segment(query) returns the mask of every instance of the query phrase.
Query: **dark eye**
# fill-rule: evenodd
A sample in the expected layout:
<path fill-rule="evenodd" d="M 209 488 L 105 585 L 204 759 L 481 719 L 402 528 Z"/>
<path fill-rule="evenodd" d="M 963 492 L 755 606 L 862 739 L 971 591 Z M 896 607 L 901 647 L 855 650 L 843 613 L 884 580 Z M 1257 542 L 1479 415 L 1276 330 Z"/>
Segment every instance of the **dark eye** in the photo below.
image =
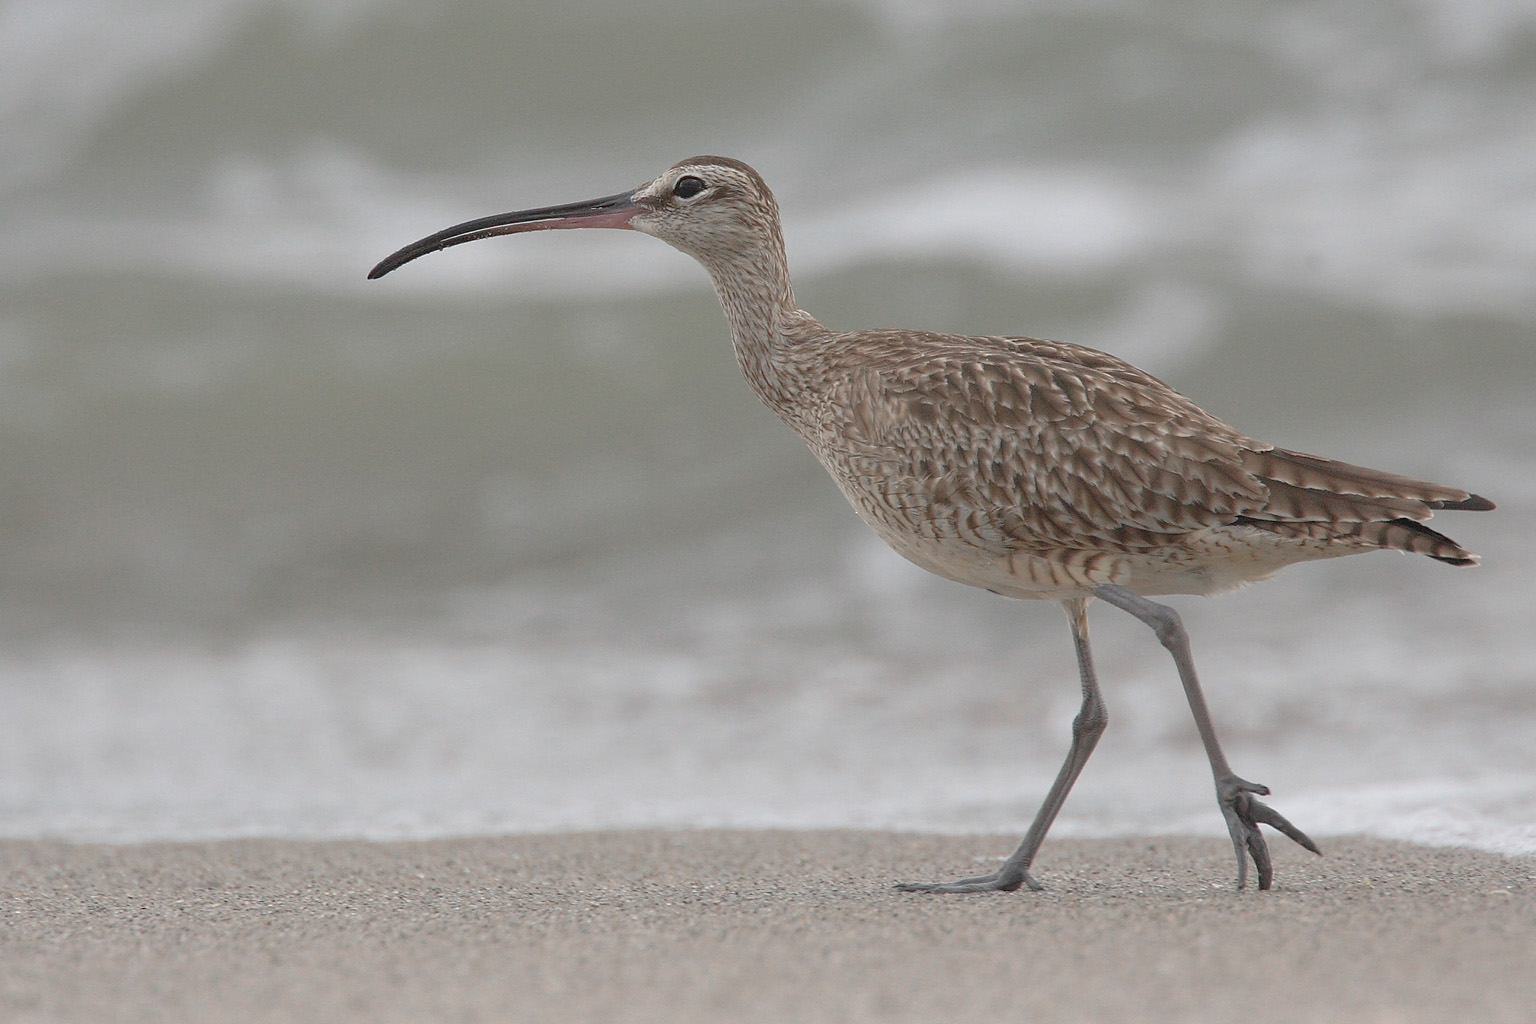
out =
<path fill-rule="evenodd" d="M 674 186 L 673 192 L 677 197 L 685 199 L 692 198 L 704 190 L 706 184 L 701 178 L 691 175 L 686 175 L 679 178 Z"/>

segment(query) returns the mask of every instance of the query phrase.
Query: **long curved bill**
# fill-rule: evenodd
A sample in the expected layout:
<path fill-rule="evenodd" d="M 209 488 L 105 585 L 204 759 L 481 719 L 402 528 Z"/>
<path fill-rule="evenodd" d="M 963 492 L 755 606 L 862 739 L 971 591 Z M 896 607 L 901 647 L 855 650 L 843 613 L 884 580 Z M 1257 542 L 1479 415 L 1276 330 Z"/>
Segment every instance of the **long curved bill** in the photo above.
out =
<path fill-rule="evenodd" d="M 625 192 L 588 201 L 500 214 L 469 221 L 445 229 L 402 248 L 378 263 L 368 274 L 368 280 L 376 279 L 421 256 L 455 245 L 498 235 L 537 230 L 576 228 L 629 228 L 629 221 L 640 210 L 633 201 L 633 192 Z"/>

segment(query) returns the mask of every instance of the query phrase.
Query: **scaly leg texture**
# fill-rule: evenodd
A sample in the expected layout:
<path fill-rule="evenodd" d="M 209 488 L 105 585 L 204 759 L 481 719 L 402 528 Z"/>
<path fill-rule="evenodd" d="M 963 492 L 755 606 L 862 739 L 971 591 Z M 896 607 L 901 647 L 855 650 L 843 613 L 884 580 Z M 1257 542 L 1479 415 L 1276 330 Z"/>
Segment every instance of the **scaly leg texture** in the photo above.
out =
<path fill-rule="evenodd" d="M 1220 747 L 1194 667 L 1188 637 L 1177 614 L 1172 608 L 1152 601 L 1112 584 L 1095 588 L 1095 596 L 1137 617 L 1154 630 L 1160 642 L 1172 654 L 1212 770 L 1219 804 L 1229 830 L 1238 864 L 1237 888 L 1242 889 L 1246 883 L 1250 855 L 1258 872 L 1258 888 L 1270 889 L 1274 870 L 1267 846 L 1258 826 L 1266 823 L 1313 853 L 1321 853 L 1313 841 L 1285 818 L 1256 798 L 1269 794 L 1269 788 L 1239 778 L 1232 772 Z"/>
<path fill-rule="evenodd" d="M 1043 888 L 1028 872 L 1033 859 L 1107 724 L 1107 711 L 1101 696 L 1092 663 L 1088 639 L 1086 599 L 1062 601 L 1072 627 L 1082 686 L 1082 704 L 1073 724 L 1072 742 L 1067 757 L 1023 841 L 997 872 L 945 883 L 902 883 L 897 887 L 904 891 L 959 893 L 994 891 L 1014 892 L 1022 885 L 1034 890 Z"/>

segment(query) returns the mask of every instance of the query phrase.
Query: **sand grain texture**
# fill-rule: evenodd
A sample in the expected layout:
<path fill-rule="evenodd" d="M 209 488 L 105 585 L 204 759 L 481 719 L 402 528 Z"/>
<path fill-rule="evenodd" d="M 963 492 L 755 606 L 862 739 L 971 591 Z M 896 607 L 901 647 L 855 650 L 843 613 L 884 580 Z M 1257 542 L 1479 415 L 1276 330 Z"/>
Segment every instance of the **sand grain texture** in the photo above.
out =
<path fill-rule="evenodd" d="M 1238 894 L 1230 888 L 1231 853 L 1223 839 L 1164 838 L 1050 842 L 1037 867 L 1047 893 L 938 896 L 892 892 L 893 881 L 950 876 L 1009 850 L 1013 839 L 862 833 L 642 831 L 401 843 L 253 841 L 119 847 L 26 841 L 0 842 L 0 1018 L 9 1021 L 1008 1021 L 1530 1021 L 1536 1015 L 1536 888 L 1533 859 L 1360 839 L 1331 840 L 1324 859 L 1281 849 L 1275 892 Z"/>

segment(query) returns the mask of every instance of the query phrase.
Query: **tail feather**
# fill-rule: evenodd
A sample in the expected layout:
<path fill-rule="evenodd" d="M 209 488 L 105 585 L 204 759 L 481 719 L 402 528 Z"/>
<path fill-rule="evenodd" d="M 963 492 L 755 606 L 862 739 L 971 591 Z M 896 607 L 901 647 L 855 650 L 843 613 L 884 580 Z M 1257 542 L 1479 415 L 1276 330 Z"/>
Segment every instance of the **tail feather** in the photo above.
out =
<path fill-rule="evenodd" d="M 1412 519 L 1402 518 L 1380 521 L 1342 523 L 1282 521 L 1240 516 L 1234 522 L 1254 527 L 1291 539 L 1326 542 L 1331 545 L 1343 543 L 1347 548 L 1351 542 L 1361 548 L 1375 548 L 1421 554 L 1450 565 L 1469 566 L 1479 564 L 1479 556 L 1464 548 L 1452 539 Z"/>
<path fill-rule="evenodd" d="M 1275 519 L 1297 521 L 1321 521 L 1339 523 L 1374 521 L 1397 518 L 1426 519 L 1432 514 L 1424 501 L 1395 496 L 1364 497 L 1354 494 L 1299 487 L 1266 478 L 1268 498 L 1261 514 Z"/>
<path fill-rule="evenodd" d="M 1455 501 L 1432 501 L 1427 503 L 1430 508 L 1437 510 L 1480 511 L 1492 511 L 1496 509 L 1496 505 L 1490 500 L 1476 494 L 1469 494 L 1466 499 Z"/>
<path fill-rule="evenodd" d="M 1429 508 L 1459 508 L 1471 511 L 1490 511 L 1494 506 L 1485 499 L 1460 489 L 1280 448 L 1244 451 L 1243 456 L 1244 468 L 1258 477 L 1302 488 L 1373 499 L 1392 498 L 1419 502 Z M 1426 513 L 1412 518 L 1428 518 Z"/>
<path fill-rule="evenodd" d="M 1412 519 L 1397 519 L 1388 522 L 1362 524 L 1361 540 L 1376 546 L 1424 555 L 1450 565 L 1469 566 L 1478 564 L 1480 558 L 1450 538 Z"/>
<path fill-rule="evenodd" d="M 1439 510 L 1488 511 L 1496 507 L 1490 500 L 1464 490 L 1278 448 L 1248 450 L 1243 453 L 1243 467 L 1268 487 L 1269 499 L 1264 506 L 1237 517 L 1239 522 L 1298 539 L 1336 542 L 1422 554 L 1448 564 L 1464 566 L 1477 564 L 1479 556 L 1422 523 Z"/>

